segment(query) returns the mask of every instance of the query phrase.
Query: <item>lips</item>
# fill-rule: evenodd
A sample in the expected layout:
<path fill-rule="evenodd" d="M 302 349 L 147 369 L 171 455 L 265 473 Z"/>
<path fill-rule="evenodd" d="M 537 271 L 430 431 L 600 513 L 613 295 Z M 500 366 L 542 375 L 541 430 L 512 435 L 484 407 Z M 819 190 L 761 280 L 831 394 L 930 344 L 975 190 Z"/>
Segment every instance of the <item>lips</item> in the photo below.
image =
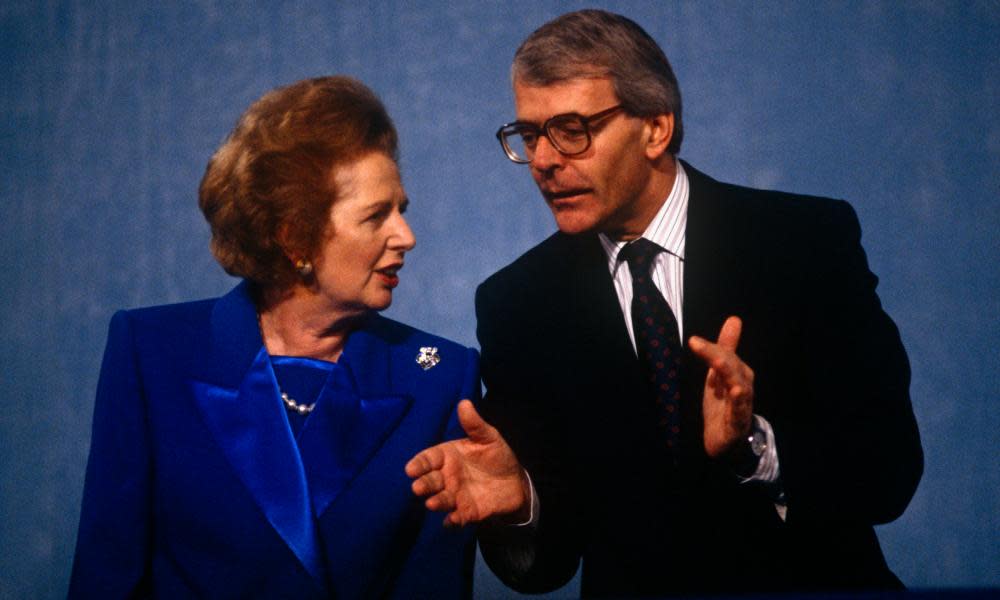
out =
<path fill-rule="evenodd" d="M 375 270 L 376 275 L 389 287 L 393 288 L 397 286 L 399 282 L 398 271 L 403 267 L 403 263 L 394 263 Z"/>
<path fill-rule="evenodd" d="M 577 199 L 581 196 L 589 193 L 593 190 L 586 188 L 578 188 L 576 189 L 552 190 L 542 190 L 542 193 L 548 203 L 556 207 L 562 207 L 571 205 Z"/>

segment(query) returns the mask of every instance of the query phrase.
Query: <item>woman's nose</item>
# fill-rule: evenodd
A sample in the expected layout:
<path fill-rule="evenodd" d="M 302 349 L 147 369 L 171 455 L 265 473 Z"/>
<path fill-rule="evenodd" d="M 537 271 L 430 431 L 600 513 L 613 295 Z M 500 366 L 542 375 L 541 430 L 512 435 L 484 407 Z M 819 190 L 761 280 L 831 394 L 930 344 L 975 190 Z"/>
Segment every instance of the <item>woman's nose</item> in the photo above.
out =
<path fill-rule="evenodd" d="M 399 213 L 395 231 L 392 239 L 394 240 L 393 248 L 405 251 L 409 251 L 415 246 L 416 242 L 415 237 L 408 223 L 403 215 Z"/>

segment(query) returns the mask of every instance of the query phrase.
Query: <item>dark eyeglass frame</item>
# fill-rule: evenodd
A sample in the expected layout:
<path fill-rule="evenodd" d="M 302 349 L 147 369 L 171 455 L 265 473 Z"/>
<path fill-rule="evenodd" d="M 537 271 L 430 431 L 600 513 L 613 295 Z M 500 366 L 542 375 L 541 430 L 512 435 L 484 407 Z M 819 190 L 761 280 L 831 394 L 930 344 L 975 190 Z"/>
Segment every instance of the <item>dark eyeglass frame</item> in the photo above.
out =
<path fill-rule="evenodd" d="M 507 141 L 507 137 L 511 135 L 519 135 L 526 131 L 534 131 L 539 137 L 543 136 L 547 138 L 552 146 L 561 154 L 568 157 L 577 156 L 587 151 L 591 147 L 593 136 L 591 130 L 591 125 L 623 109 L 623 105 L 619 104 L 587 116 L 574 112 L 557 114 L 545 121 L 540 127 L 531 123 L 519 121 L 504 124 L 497 130 L 496 136 L 509 160 L 518 164 L 530 164 L 531 159 L 519 157 L 510 146 Z M 569 152 L 560 147 L 559 143 L 548 133 L 553 123 L 558 123 L 568 119 L 577 119 L 582 127 L 586 138 L 586 143 L 580 151 Z"/>

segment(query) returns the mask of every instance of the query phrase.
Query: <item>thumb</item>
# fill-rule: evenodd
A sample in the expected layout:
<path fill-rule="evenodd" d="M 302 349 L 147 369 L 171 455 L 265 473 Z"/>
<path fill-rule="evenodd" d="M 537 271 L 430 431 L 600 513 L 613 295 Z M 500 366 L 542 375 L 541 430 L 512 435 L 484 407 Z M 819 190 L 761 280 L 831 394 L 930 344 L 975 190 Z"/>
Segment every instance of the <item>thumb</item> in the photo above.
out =
<path fill-rule="evenodd" d="M 742 323 L 739 317 L 734 316 L 730 316 L 724 323 L 720 331 L 717 344 L 725 349 L 735 353 L 740 339 L 742 328 Z"/>
<path fill-rule="evenodd" d="M 458 405 L 457 410 L 459 421 L 463 429 L 471 441 L 479 443 L 484 443 L 492 441 L 495 430 L 479 415 L 471 401 L 464 399 Z"/>

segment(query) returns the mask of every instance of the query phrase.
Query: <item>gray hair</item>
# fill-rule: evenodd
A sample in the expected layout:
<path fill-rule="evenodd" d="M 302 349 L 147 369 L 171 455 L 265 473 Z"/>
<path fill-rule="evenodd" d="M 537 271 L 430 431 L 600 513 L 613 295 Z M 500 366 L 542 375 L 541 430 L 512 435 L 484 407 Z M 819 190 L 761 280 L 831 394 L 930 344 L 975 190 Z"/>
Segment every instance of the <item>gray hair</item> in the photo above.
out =
<path fill-rule="evenodd" d="M 533 32 L 516 51 L 511 71 L 512 81 L 528 85 L 545 86 L 574 79 L 607 77 L 611 79 L 616 94 L 627 114 L 640 117 L 650 117 L 662 114 L 674 114 L 674 130 L 667 151 L 675 155 L 679 152 L 683 138 L 682 109 L 680 89 L 669 62 L 659 45 L 635 22 L 623 16 L 600 10 L 589 9 L 568 13 L 548 22 Z"/>

